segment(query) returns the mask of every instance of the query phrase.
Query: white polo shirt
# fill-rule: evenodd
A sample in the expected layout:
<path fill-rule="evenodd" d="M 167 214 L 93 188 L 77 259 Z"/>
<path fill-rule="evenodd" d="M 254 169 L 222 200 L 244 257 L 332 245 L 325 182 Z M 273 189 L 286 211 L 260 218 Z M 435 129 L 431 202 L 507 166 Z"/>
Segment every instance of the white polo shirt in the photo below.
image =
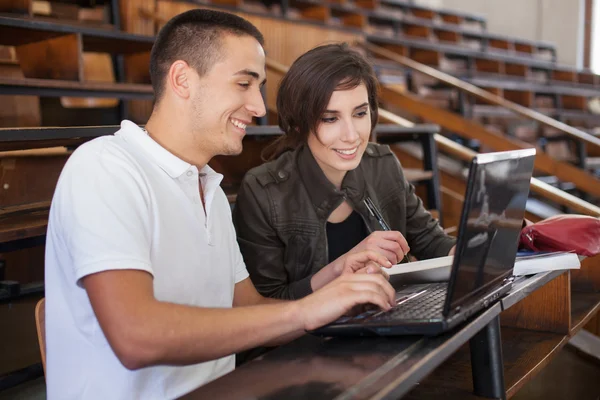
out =
<path fill-rule="evenodd" d="M 163 148 L 132 122 L 123 120 L 120 130 L 113 136 L 101 137 L 83 145 L 74 152 L 63 169 L 53 198 L 47 234 L 45 275 L 46 295 L 47 389 L 48 399 L 170 399 L 184 394 L 234 369 L 234 356 L 185 367 L 157 366 L 129 372 L 120 362 L 111 349 L 98 323 L 80 279 L 90 274 L 108 270 L 134 269 L 146 271 L 153 275 L 154 293 L 157 300 L 201 307 L 232 307 L 235 284 L 249 277 L 237 244 L 228 201 L 220 186 L 222 176 L 206 165 L 201 172 L 207 212 L 205 216 L 199 193 L 199 170 Z"/>

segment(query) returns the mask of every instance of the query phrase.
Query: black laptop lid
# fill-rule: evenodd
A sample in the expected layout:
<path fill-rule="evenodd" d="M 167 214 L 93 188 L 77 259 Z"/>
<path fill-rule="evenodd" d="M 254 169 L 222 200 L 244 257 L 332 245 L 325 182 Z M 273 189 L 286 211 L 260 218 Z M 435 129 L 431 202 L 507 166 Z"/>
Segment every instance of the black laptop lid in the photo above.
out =
<path fill-rule="evenodd" d="M 459 227 L 457 246 L 444 311 L 445 317 L 497 288 L 505 278 L 512 274 L 523 219 L 534 165 L 535 149 L 526 149 L 513 151 L 479 154 L 473 160 L 470 167 L 466 193 Z"/>

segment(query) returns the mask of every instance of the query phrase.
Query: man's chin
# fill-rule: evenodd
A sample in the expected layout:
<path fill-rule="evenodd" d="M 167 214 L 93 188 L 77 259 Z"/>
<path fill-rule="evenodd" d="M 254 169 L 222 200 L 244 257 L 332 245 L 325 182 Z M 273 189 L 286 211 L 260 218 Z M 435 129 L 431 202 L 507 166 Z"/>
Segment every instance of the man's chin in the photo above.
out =
<path fill-rule="evenodd" d="M 243 150 L 243 147 L 241 143 L 240 144 L 240 145 L 236 147 L 230 147 L 224 150 L 220 155 L 227 156 L 236 156 L 241 154 Z"/>

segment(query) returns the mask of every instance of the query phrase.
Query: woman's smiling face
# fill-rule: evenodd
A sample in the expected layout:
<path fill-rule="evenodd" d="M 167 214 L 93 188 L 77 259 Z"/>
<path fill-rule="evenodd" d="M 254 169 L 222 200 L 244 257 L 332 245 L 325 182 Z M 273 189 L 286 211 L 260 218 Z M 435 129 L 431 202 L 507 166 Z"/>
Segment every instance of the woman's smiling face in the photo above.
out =
<path fill-rule="evenodd" d="M 319 165 L 327 177 L 335 186 L 339 188 L 346 172 L 354 169 L 359 165 L 369 140 L 371 132 L 371 115 L 367 87 L 363 83 L 351 89 L 334 91 L 317 127 L 317 132 L 312 132 L 308 136 L 308 146 Z"/>

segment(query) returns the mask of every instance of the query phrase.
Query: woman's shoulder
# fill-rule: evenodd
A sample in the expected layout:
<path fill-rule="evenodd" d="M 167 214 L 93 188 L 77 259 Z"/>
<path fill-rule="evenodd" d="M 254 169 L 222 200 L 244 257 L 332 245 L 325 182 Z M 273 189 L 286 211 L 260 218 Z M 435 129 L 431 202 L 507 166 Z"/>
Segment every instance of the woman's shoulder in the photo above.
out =
<path fill-rule="evenodd" d="M 369 142 L 365 151 L 365 155 L 372 158 L 381 158 L 387 156 L 394 155 L 389 145 L 375 143 L 373 142 Z"/>
<path fill-rule="evenodd" d="M 368 175 L 383 178 L 392 177 L 394 173 L 398 173 L 403 177 L 402 167 L 398 159 L 395 154 L 388 145 L 379 144 L 370 142 L 365 150 L 364 156 L 361 161 L 361 166 L 364 172 Z"/>
<path fill-rule="evenodd" d="M 398 160 L 394 153 L 388 145 L 380 144 L 369 142 L 360 163 L 368 167 L 375 168 L 381 168 L 387 166 L 395 166 L 396 169 L 398 165 Z"/>
<path fill-rule="evenodd" d="M 258 182 L 263 187 L 271 183 L 277 183 L 288 179 L 293 171 L 294 160 L 296 151 L 286 151 L 277 158 L 266 162 L 249 170 L 244 177 L 243 184 L 249 184 L 250 180 Z"/>

